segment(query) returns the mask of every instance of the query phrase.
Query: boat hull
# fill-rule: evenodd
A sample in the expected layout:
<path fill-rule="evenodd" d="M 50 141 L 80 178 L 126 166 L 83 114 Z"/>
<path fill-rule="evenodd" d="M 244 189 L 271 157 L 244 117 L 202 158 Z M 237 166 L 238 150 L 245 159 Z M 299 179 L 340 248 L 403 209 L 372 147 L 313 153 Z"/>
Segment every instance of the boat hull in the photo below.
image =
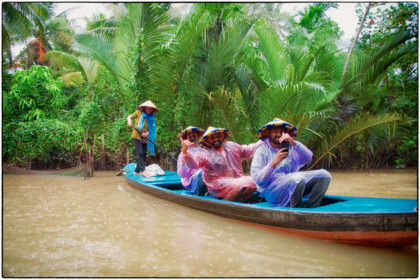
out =
<path fill-rule="evenodd" d="M 353 203 L 366 204 L 372 203 L 372 199 L 363 202 L 365 198 L 353 198 L 354 201 L 345 197 L 326 196 L 326 200 L 337 201 L 324 207 L 312 208 L 300 208 L 274 207 L 266 203 L 247 204 L 222 200 L 212 197 L 202 197 L 194 195 L 185 190 L 172 190 L 181 186 L 177 180 L 167 180 L 166 184 L 158 182 L 152 184 L 141 180 L 139 175 L 126 175 L 127 181 L 130 185 L 144 192 L 159 198 L 167 200 L 196 209 L 237 220 L 254 223 L 277 230 L 314 238 L 344 243 L 377 246 L 399 246 L 416 244 L 418 239 L 417 234 L 418 217 L 416 212 L 397 212 L 393 213 L 373 212 L 351 212 L 343 206 L 349 201 Z M 388 204 L 396 200 L 390 199 L 373 199 L 385 204 Z M 403 200 L 410 201 L 413 205 L 417 205 L 416 200 Z"/>

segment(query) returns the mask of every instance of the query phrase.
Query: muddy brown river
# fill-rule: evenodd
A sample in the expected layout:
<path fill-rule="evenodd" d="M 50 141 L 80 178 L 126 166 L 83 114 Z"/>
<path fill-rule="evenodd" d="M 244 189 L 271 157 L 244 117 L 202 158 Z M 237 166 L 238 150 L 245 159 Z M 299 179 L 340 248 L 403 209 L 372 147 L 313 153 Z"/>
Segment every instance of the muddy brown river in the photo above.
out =
<path fill-rule="evenodd" d="M 49 176 L 3 175 L 3 190 L 2 267 L 3 277 L 418 277 L 418 247 L 414 245 L 402 248 L 374 248 L 341 244 L 296 236 L 240 222 L 189 208 L 151 196 L 129 186 L 122 176 L 116 177 L 114 172 L 95 172 L 95 176 L 86 182 L 80 177 Z M 333 179 L 327 194 L 340 195 L 403 198 L 417 198 L 417 169 L 405 170 L 389 170 L 332 172 Z"/>

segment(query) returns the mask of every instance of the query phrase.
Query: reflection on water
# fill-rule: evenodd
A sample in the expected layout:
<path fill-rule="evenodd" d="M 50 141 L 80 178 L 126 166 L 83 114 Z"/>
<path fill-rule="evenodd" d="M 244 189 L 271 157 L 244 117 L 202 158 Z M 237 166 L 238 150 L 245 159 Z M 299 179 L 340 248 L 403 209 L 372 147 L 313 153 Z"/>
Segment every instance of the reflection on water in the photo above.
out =
<path fill-rule="evenodd" d="M 87 181 L 75 177 L 3 175 L 3 276 L 8 277 L 311 277 L 416 277 L 418 269 L 417 246 L 400 249 L 373 248 L 340 244 L 291 235 L 188 208 L 150 196 L 128 186 L 123 177 L 117 177 L 108 172 L 95 172 L 95 177 Z M 390 171 L 380 171 L 360 173 L 352 172 L 332 172 L 333 180 L 328 193 L 338 195 L 371 196 L 417 198 L 417 174 L 415 170 L 402 172 Z"/>

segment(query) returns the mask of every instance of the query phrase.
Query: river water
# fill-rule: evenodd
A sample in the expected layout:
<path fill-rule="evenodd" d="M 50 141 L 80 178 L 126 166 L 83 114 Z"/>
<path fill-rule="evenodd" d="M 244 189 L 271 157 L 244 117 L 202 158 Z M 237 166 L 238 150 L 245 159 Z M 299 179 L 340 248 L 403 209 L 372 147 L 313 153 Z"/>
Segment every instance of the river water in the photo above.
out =
<path fill-rule="evenodd" d="M 153 197 L 129 186 L 123 176 L 114 176 L 115 172 L 95 172 L 95 176 L 86 182 L 81 177 L 3 175 L 3 253 L 2 268 L 4 277 L 418 277 L 418 247 L 413 245 L 400 249 L 367 247 L 341 244 L 296 236 L 206 213 Z M 368 196 L 404 198 L 417 198 L 417 170 L 377 170 L 369 172 L 332 172 L 333 180 L 327 193 L 337 195 Z"/>

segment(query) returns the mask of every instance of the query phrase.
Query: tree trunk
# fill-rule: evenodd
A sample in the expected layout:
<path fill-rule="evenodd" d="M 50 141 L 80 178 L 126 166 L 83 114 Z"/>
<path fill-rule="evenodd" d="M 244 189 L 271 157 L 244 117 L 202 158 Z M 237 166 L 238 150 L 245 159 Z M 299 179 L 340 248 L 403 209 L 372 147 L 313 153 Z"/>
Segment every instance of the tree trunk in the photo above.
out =
<path fill-rule="evenodd" d="M 94 161 L 94 154 L 96 143 L 96 134 L 94 134 L 92 149 L 90 150 L 92 150 L 91 154 L 91 158 L 92 172 L 92 176 L 93 178 L 93 173 L 95 168 L 94 167 L 95 162 Z"/>
<path fill-rule="evenodd" d="M 368 3 L 368 5 L 366 8 L 366 10 L 363 17 L 358 29 L 357 33 L 354 39 L 348 54 L 347 58 L 343 72 L 342 76 L 344 77 L 346 73 L 352 53 L 358 38 L 360 33 L 362 29 L 368 13 L 371 6 L 371 3 Z"/>
<path fill-rule="evenodd" d="M 94 175 L 94 153 L 96 138 L 96 134 L 94 134 L 93 142 L 92 147 L 91 149 L 87 149 L 87 145 L 86 147 L 87 151 L 87 173 L 84 179 L 87 180 L 91 177 L 95 176 Z"/>
<path fill-rule="evenodd" d="M 89 177 L 93 177 L 93 172 L 92 159 L 92 149 L 88 149 L 87 152 L 87 172 L 85 178 L 84 176 L 84 180 L 87 180 L 91 178 Z"/>
<path fill-rule="evenodd" d="M 100 165 L 100 169 L 103 170 L 105 169 L 106 160 L 105 155 L 105 149 L 104 138 L 104 134 L 101 134 L 101 152 Z"/>
<path fill-rule="evenodd" d="M 84 136 L 83 144 L 79 154 L 79 159 L 77 165 L 78 166 L 80 166 L 82 164 L 82 160 L 81 159 L 84 148 L 86 145 L 86 140 L 89 129 L 90 126 L 88 126 Z"/>

